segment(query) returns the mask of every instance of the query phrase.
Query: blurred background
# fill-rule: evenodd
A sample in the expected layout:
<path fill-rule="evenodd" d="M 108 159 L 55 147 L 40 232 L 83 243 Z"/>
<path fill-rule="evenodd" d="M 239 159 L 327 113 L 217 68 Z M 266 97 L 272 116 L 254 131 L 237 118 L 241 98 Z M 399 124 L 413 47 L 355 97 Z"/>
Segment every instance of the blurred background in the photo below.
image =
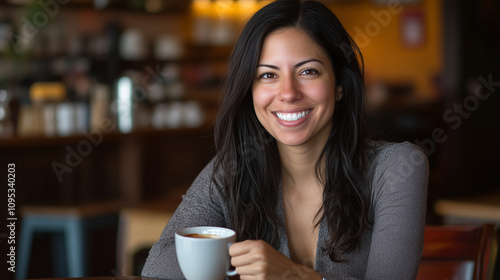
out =
<path fill-rule="evenodd" d="M 182 194 L 213 155 L 212 123 L 218 107 L 218 91 L 232 47 L 246 19 L 269 1 L 241 0 L 0 0 L 0 176 L 2 194 L 15 187 L 15 200 L 5 204 L 2 217 L 14 209 L 17 262 L 26 263 L 24 277 L 36 278 L 70 275 L 139 275 L 147 252 L 181 199 Z M 367 118 L 374 138 L 395 141 L 410 141 L 422 147 L 430 161 L 427 224 L 495 222 L 500 225 L 500 179 L 500 123 L 498 91 L 500 87 L 500 1 L 491 0 L 323 0 L 334 12 L 359 46 L 364 56 L 367 100 Z M 64 250 L 57 241 L 64 232 L 63 227 L 42 228 L 31 235 L 22 235 L 21 225 L 46 219 L 61 218 L 69 213 L 69 219 L 91 221 L 104 217 L 108 221 L 85 231 L 86 257 L 81 274 L 73 274 L 64 264 L 48 255 L 64 256 Z M 486 211 L 461 218 L 436 204 L 449 200 L 461 201 L 470 197 Z M 4 227 L 0 232 L 2 257 L 9 247 L 7 239 L 13 233 Z M 27 258 L 19 254 L 20 247 L 31 253 Z M 15 183 L 8 180 L 15 172 Z M 9 169 L 7 164 L 15 164 L 15 170 Z M 22 245 L 31 239 L 31 247 Z"/>

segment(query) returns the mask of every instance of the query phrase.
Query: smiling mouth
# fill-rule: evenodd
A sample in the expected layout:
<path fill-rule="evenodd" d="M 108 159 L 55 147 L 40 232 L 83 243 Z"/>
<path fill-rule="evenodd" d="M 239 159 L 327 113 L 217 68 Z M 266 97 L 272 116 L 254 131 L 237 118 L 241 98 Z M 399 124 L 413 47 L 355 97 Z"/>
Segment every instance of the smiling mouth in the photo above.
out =
<path fill-rule="evenodd" d="M 307 110 L 305 111 L 294 113 L 275 113 L 276 116 L 280 119 L 284 121 L 295 121 L 303 118 L 311 112 L 311 110 Z"/>

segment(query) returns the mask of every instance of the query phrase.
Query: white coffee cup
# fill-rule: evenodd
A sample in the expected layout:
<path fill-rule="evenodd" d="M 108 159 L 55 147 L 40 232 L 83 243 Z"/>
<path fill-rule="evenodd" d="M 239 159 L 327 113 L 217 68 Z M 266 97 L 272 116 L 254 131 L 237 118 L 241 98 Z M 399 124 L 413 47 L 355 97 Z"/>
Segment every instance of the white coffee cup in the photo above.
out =
<path fill-rule="evenodd" d="M 177 258 L 182 272 L 187 280 L 222 280 L 227 276 L 233 276 L 237 274 L 235 270 L 230 270 L 230 258 L 228 250 L 230 245 L 235 242 L 236 236 L 234 231 L 226 228 L 216 227 L 210 227 L 195 227 L 185 228 L 177 231 L 175 235 Z M 189 237 L 188 234 L 193 234 L 210 235 L 212 238 Z"/>

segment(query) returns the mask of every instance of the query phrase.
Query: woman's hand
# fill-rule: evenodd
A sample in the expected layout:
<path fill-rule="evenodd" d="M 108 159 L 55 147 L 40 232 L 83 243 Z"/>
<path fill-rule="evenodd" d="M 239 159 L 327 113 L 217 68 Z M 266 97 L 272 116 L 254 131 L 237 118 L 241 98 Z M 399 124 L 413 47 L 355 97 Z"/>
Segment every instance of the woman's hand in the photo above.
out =
<path fill-rule="evenodd" d="M 322 280 L 321 275 L 309 267 L 297 264 L 276 250 L 266 242 L 261 240 L 246 240 L 246 241 L 234 243 L 229 249 L 229 253 L 232 258 L 230 263 L 236 268 L 241 280 Z"/>

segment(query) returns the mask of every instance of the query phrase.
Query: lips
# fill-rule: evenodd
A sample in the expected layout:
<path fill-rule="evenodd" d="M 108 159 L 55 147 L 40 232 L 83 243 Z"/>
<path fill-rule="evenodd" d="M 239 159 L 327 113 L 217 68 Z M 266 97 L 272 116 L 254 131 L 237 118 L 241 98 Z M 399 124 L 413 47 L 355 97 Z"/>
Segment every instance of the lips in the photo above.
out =
<path fill-rule="evenodd" d="M 302 122 L 306 120 L 311 111 L 310 109 L 308 110 L 299 111 L 291 112 L 276 112 L 274 113 L 277 118 L 278 122 L 282 125 L 289 127 L 300 125 Z"/>
<path fill-rule="evenodd" d="M 276 113 L 276 116 L 280 119 L 284 121 L 295 121 L 303 118 L 312 110 L 306 110 L 306 111 L 291 113 Z"/>

